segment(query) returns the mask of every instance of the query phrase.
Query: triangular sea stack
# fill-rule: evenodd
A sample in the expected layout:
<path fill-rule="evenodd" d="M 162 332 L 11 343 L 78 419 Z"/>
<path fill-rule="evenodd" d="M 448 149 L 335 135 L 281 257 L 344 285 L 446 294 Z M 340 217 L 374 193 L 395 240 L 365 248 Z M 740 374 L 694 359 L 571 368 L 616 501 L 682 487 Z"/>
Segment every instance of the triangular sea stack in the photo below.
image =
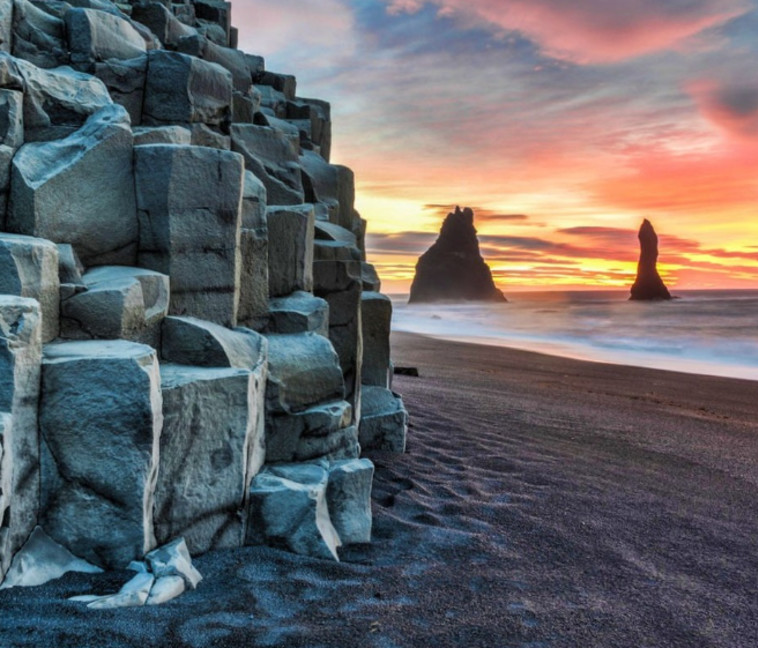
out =
<path fill-rule="evenodd" d="M 414 279 L 411 288 L 409 302 L 426 302 L 446 300 L 507 301 L 500 290 L 496 289 L 489 267 L 482 258 L 474 224 L 474 214 L 472 209 L 456 207 L 455 211 L 447 215 L 437 240 L 418 260 Z"/>
<path fill-rule="evenodd" d="M 631 289 L 631 300 L 668 300 L 672 298 L 657 270 L 658 246 L 658 238 L 651 223 L 645 218 L 640 228 L 638 235 L 640 243 L 640 256 L 638 264 L 638 270 L 636 279 Z"/>

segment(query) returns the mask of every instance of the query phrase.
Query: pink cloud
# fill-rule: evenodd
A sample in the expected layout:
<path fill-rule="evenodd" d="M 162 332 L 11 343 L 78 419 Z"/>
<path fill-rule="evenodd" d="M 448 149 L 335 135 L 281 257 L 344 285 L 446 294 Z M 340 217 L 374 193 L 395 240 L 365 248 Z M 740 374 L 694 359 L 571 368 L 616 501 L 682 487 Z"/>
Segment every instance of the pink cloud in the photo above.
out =
<path fill-rule="evenodd" d="M 550 56 L 578 63 L 611 63 L 658 51 L 681 47 L 683 42 L 707 29 L 717 26 L 750 10 L 747 0 L 687 0 L 667 3 L 660 0 L 580 0 L 509 0 L 506 4 L 500 0 L 427 0 L 439 6 L 442 14 L 456 16 L 500 30 L 519 31 L 535 41 Z M 419 0 L 388 0 L 390 13 L 417 11 L 424 3 Z"/>
<path fill-rule="evenodd" d="M 754 140 L 758 138 L 758 80 L 751 78 L 732 81 L 725 81 L 705 80 L 691 84 L 689 88 L 697 103 L 702 114 L 711 122 L 728 135 L 739 140 Z"/>

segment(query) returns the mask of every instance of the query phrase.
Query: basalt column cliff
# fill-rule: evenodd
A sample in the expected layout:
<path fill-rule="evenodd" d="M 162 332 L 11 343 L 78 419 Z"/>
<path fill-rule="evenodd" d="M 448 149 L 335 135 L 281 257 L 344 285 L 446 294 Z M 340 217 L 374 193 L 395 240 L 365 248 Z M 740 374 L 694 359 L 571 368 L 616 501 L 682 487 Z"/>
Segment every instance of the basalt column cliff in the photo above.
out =
<path fill-rule="evenodd" d="M 370 494 L 373 464 L 360 453 L 369 448 L 404 450 L 407 415 L 399 398 L 390 391 L 389 328 L 391 306 L 364 254 L 365 223 L 354 209 L 354 179 L 350 169 L 330 163 L 330 104 L 297 96 L 295 77 L 266 71 L 263 58 L 238 51 L 229 1 L 147 2 L 0 0 L 0 581 L 36 527 L 77 556 L 103 568 L 122 567 L 155 547 L 183 537 L 190 552 L 269 542 L 299 552 L 336 559 L 339 545 L 371 539 Z"/>
<path fill-rule="evenodd" d="M 444 300 L 459 300 L 506 301 L 501 291 L 495 287 L 490 269 L 481 256 L 474 221 L 473 211 L 469 208 L 461 209 L 457 206 L 455 211 L 449 214 L 443 223 L 438 239 L 418 260 L 414 279 L 411 288 L 409 302 L 424 302 Z"/>
<path fill-rule="evenodd" d="M 645 218 L 640 228 L 638 236 L 640 244 L 640 255 L 636 280 L 631 289 L 631 300 L 670 300 L 671 296 L 657 270 L 658 246 L 658 238 L 651 223 Z"/>

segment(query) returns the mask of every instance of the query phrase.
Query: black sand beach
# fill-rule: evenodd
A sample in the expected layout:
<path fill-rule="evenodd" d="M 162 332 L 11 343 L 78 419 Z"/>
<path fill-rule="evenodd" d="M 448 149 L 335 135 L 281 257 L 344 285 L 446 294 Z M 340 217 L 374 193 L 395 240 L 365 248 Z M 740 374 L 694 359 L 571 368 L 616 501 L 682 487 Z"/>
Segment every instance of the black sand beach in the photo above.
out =
<path fill-rule="evenodd" d="M 396 376 L 395 388 L 402 393 L 412 418 L 407 455 L 370 454 L 377 467 L 374 495 L 374 543 L 345 550 L 340 564 L 304 558 L 265 547 L 213 553 L 195 560 L 205 579 L 198 589 L 162 607 L 92 612 L 64 597 L 94 591 L 115 591 L 128 573 L 93 576 L 73 574 L 41 588 L 0 590 L 0 646 L 68 647 L 137 646 L 318 646 L 551 647 L 747 648 L 758 645 L 758 383 L 581 362 L 518 351 L 438 341 L 406 334 L 393 335 L 395 363 L 419 367 L 420 377 Z"/>

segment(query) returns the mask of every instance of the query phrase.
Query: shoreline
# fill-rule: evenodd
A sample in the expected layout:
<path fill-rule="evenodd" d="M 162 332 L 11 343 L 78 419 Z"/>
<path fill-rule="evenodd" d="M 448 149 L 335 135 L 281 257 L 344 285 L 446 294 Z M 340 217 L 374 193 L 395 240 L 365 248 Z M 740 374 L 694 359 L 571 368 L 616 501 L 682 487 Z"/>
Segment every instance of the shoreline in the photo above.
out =
<path fill-rule="evenodd" d="M 419 368 L 420 377 L 395 375 L 393 388 L 402 394 L 411 417 L 407 453 L 369 452 L 376 469 L 372 499 L 373 543 L 343 548 L 339 563 L 300 556 L 267 547 L 249 547 L 192 557 L 204 579 L 196 589 L 163 606 L 94 612 L 65 599 L 72 594 L 113 592 L 129 575 L 117 572 L 103 575 L 70 574 L 39 588 L 0 590 L 0 645 L 15 648 L 80 646 L 118 648 L 234 646 L 414 648 L 431 644 L 439 648 L 547 647 L 551 648 L 728 647 L 758 645 L 758 610 L 754 603 L 758 555 L 758 406 L 754 382 L 573 360 L 523 351 L 443 341 L 405 333 L 392 333 L 394 363 Z"/>

